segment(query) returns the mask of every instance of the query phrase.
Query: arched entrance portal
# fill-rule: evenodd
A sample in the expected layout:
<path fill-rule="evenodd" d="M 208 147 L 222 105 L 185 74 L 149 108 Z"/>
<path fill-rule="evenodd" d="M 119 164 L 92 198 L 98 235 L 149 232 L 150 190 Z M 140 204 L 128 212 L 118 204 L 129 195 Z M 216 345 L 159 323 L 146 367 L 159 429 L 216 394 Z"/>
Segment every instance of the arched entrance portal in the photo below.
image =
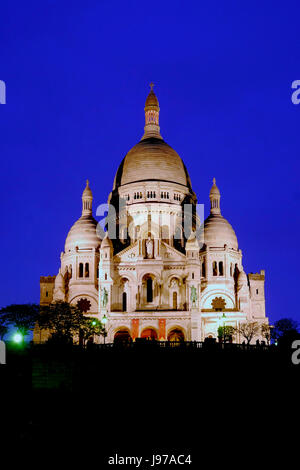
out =
<path fill-rule="evenodd" d="M 168 341 L 184 341 L 184 336 L 183 332 L 179 329 L 173 329 L 169 332 L 168 337 Z"/>
<path fill-rule="evenodd" d="M 130 342 L 132 339 L 129 331 L 124 329 L 125 330 L 120 330 L 115 333 L 114 338 L 114 343 L 119 343 Z"/>
<path fill-rule="evenodd" d="M 152 328 L 147 328 L 143 330 L 141 334 L 141 338 L 145 338 L 153 340 L 157 340 L 158 336 L 157 337 L 157 332 Z"/>

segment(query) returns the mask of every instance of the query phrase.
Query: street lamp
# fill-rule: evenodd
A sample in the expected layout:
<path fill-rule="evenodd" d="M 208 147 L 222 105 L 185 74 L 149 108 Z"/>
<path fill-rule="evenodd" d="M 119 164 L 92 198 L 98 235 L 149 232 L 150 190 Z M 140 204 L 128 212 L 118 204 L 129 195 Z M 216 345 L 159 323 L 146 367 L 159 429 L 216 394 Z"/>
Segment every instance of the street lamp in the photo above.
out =
<path fill-rule="evenodd" d="M 13 337 L 13 341 L 18 344 L 20 344 L 23 340 L 23 335 L 20 333 L 15 333 Z"/>
<path fill-rule="evenodd" d="M 105 326 L 107 322 L 107 318 L 105 314 L 104 314 L 102 318 L 102 323 L 104 326 L 104 345 L 105 343 L 106 331 Z"/>
<path fill-rule="evenodd" d="M 96 320 L 93 320 L 91 323 L 92 326 L 95 327 L 97 323 Z M 94 333 L 94 329 L 93 332 L 93 344 L 94 342 L 94 335 L 95 337 Z"/>

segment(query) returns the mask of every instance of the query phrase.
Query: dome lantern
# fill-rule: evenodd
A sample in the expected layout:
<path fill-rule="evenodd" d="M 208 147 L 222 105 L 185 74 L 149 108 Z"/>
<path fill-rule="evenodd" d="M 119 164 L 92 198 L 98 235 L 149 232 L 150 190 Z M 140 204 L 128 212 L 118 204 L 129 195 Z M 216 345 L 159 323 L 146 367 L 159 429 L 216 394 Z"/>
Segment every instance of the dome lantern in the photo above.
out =
<path fill-rule="evenodd" d="M 153 137 L 161 139 L 159 123 L 159 113 L 160 109 L 158 100 L 153 90 L 154 85 L 151 81 L 150 86 L 151 89 L 145 103 L 145 121 L 144 134 L 141 140 Z"/>
<path fill-rule="evenodd" d="M 221 214 L 220 205 L 220 192 L 216 184 L 216 180 L 217 179 L 213 178 L 213 184 L 209 194 L 211 206 L 210 213 L 213 214 Z"/>
<path fill-rule="evenodd" d="M 83 192 L 82 197 L 82 216 L 91 216 L 92 214 L 92 205 L 93 197 L 92 192 L 89 186 L 89 180 L 86 181 L 86 186 Z"/>

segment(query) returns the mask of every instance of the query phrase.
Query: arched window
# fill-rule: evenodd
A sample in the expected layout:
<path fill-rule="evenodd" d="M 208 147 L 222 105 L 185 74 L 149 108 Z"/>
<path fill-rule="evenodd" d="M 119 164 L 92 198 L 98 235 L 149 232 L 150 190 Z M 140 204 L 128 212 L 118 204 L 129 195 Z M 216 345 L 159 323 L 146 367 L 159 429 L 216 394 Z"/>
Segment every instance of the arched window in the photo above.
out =
<path fill-rule="evenodd" d="M 223 276 L 224 274 L 223 266 L 223 262 L 221 260 L 219 263 L 219 276 Z"/>
<path fill-rule="evenodd" d="M 177 292 L 175 292 L 177 291 L 173 292 L 173 309 L 176 310 L 177 310 Z"/>
<path fill-rule="evenodd" d="M 79 278 L 82 278 L 83 276 L 83 263 L 79 263 Z"/>
<path fill-rule="evenodd" d="M 123 292 L 122 297 L 122 309 L 125 313 L 127 310 L 127 293 L 125 292 Z"/>
<path fill-rule="evenodd" d="M 215 262 L 213 262 L 212 265 L 213 276 L 217 276 L 217 263 Z"/>
<path fill-rule="evenodd" d="M 192 272 L 192 279 L 194 279 L 194 272 Z"/>
<path fill-rule="evenodd" d="M 152 302 L 153 300 L 153 280 L 150 278 L 148 278 L 147 281 L 147 302 Z"/>
<path fill-rule="evenodd" d="M 89 263 L 85 263 L 85 277 L 87 277 L 88 279 L 89 275 Z"/>
<path fill-rule="evenodd" d="M 233 274 L 232 263 L 230 265 L 230 276 L 232 277 Z"/>
<path fill-rule="evenodd" d="M 105 280 L 107 280 L 107 273 L 105 273 Z"/>
<path fill-rule="evenodd" d="M 97 280 L 99 277 L 99 265 L 97 265 Z"/>
<path fill-rule="evenodd" d="M 202 277 L 206 277 L 205 262 L 204 260 L 202 263 Z"/>
<path fill-rule="evenodd" d="M 215 260 L 212 264 L 213 276 L 217 276 L 218 272 L 217 274 L 217 263 Z"/>

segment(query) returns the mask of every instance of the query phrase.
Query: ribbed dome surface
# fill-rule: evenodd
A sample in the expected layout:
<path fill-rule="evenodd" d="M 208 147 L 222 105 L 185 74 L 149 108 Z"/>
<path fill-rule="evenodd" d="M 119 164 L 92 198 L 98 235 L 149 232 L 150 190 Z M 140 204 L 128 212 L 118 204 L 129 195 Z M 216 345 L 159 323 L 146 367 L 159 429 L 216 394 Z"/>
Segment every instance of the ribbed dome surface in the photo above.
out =
<path fill-rule="evenodd" d="M 86 248 L 97 248 L 101 244 L 101 240 L 98 236 L 96 230 L 98 222 L 91 216 L 82 216 L 77 220 L 71 228 L 68 234 L 65 244 L 65 253 L 78 247 L 79 249 Z"/>
<path fill-rule="evenodd" d="M 148 138 L 141 141 L 130 150 L 122 162 L 117 172 L 114 183 L 114 189 L 122 185 L 135 182 L 151 180 L 174 182 L 182 185 L 191 187 L 191 185 L 187 171 L 179 155 L 166 143 L 162 139 L 156 138 Z"/>
<path fill-rule="evenodd" d="M 153 90 L 151 90 L 146 100 L 145 104 L 145 108 L 149 106 L 159 106 L 158 100 Z"/>
<path fill-rule="evenodd" d="M 204 241 L 207 246 L 214 247 L 224 247 L 225 244 L 227 244 L 229 248 L 238 249 L 238 243 L 236 235 L 232 227 L 228 221 L 220 214 L 212 214 L 204 221 Z"/>

